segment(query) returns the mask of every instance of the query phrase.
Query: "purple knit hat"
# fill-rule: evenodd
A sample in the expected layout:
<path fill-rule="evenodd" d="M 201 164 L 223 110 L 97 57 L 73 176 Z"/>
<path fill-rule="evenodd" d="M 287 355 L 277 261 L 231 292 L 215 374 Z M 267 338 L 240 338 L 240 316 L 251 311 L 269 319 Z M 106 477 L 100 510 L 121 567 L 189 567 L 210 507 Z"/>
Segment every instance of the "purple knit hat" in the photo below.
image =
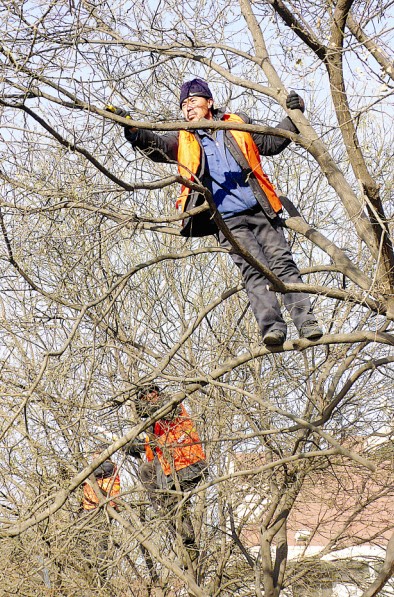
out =
<path fill-rule="evenodd" d="M 206 81 L 198 78 L 193 79 L 193 80 L 183 83 L 181 87 L 180 96 L 180 108 L 182 105 L 183 101 L 189 97 L 193 96 L 197 96 L 202 97 L 209 99 L 213 99 L 211 91 Z"/>

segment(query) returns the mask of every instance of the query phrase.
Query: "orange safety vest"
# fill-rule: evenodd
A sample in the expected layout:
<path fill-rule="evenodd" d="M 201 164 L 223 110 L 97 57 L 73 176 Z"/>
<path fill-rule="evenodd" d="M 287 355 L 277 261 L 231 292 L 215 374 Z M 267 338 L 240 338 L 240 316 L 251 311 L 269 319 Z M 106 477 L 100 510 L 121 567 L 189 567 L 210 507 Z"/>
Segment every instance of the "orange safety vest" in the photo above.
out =
<path fill-rule="evenodd" d="M 274 211 L 278 213 L 282 209 L 282 205 L 268 177 L 264 172 L 261 166 L 259 151 L 250 133 L 242 131 L 231 130 L 230 132 L 235 140 L 247 161 L 262 190 L 265 194 Z M 201 148 L 194 134 L 182 129 L 179 133 L 178 150 L 178 171 L 180 175 L 191 181 L 193 181 L 201 162 Z M 183 212 L 185 208 L 190 189 L 183 185 L 181 189 L 181 194 L 176 203 L 176 208 Z M 235 114 L 225 114 L 222 120 L 233 122 L 244 123 L 244 120 L 239 116 Z"/>
<path fill-rule="evenodd" d="M 181 405 L 181 415 L 172 420 L 160 420 L 155 423 L 153 432 L 156 437 L 156 445 L 152 448 L 148 437 L 145 442 L 145 453 L 148 461 L 152 461 L 156 453 L 165 475 L 170 475 L 174 470 L 178 471 L 199 461 L 205 460 L 205 454 L 201 444 L 201 440 L 197 432 L 194 424 L 183 405 Z"/>
<path fill-rule="evenodd" d="M 113 476 L 106 478 L 98 478 L 97 483 L 103 493 L 107 496 L 114 497 L 120 495 L 120 478 L 116 468 Z M 98 507 L 100 502 L 94 490 L 88 482 L 83 483 L 83 495 L 82 506 L 84 510 L 92 510 Z M 111 500 L 110 505 L 115 508 L 118 506 Z"/>

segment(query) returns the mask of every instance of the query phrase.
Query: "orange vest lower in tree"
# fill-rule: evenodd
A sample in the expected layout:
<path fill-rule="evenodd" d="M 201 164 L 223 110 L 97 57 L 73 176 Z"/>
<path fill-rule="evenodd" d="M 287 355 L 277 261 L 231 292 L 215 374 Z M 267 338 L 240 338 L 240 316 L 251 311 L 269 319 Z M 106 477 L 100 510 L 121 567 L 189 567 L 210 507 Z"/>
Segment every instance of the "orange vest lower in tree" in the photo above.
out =
<path fill-rule="evenodd" d="M 114 497 L 120 495 L 120 478 L 115 467 L 115 473 L 111 477 L 105 478 L 100 478 L 96 479 L 98 485 L 105 496 Z M 99 506 L 99 499 L 88 481 L 83 484 L 83 495 L 82 506 L 84 510 L 93 510 Z M 116 507 L 115 502 L 111 501 L 110 504 L 112 507 Z"/>
<path fill-rule="evenodd" d="M 156 422 L 154 426 L 155 443 L 146 439 L 145 450 L 146 456 L 148 461 L 152 461 L 156 453 L 165 475 L 169 475 L 175 471 L 177 471 L 196 463 L 205 460 L 205 454 L 201 444 L 201 440 L 196 430 L 194 422 L 190 418 L 184 406 L 181 404 L 181 415 L 171 420 L 162 419 Z"/>

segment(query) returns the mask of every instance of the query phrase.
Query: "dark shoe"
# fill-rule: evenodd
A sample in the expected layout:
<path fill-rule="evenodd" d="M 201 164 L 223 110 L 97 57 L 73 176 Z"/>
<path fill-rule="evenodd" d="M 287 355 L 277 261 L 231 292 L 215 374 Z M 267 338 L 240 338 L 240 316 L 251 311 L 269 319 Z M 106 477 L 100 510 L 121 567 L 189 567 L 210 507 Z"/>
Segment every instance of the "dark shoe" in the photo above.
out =
<path fill-rule="evenodd" d="M 300 338 L 305 338 L 309 340 L 317 340 L 321 338 L 323 334 L 323 331 L 315 320 L 305 321 L 302 325 L 299 332 Z"/>
<path fill-rule="evenodd" d="M 264 335 L 263 340 L 264 344 L 268 346 L 273 346 L 282 345 L 284 342 L 286 338 L 286 334 L 282 330 L 276 329 L 272 329 L 272 330 L 268 332 Z"/>

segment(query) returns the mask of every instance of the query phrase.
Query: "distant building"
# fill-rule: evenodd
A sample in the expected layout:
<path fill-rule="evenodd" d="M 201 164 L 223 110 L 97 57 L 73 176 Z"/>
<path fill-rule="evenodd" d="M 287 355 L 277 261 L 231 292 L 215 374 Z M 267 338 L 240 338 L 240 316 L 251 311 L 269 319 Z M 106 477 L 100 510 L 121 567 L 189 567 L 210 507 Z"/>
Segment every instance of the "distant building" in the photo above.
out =
<path fill-rule="evenodd" d="M 366 468 L 340 458 L 322 464 L 320 469 L 313 468 L 306 479 L 289 515 L 287 527 L 288 547 L 288 575 L 295 577 L 291 587 L 282 593 L 289 597 L 359 597 L 374 580 L 385 558 L 387 542 L 394 530 L 394 486 L 393 479 L 394 443 L 386 438 L 384 442 L 371 442 L 367 440 L 362 444 L 363 456 L 368 449 L 370 459 L 377 463 L 377 472 L 373 474 Z M 235 511 L 237 523 L 243 522 L 240 538 L 251 554 L 257 554 L 260 544 L 259 520 L 270 501 L 268 488 L 257 487 Z M 248 454 L 248 468 L 261 465 L 264 456 Z M 243 469 L 244 455 L 238 455 L 234 464 L 235 471 Z M 394 596 L 394 580 L 381 594 Z M 360 437 L 351 449 L 360 449 Z"/>

